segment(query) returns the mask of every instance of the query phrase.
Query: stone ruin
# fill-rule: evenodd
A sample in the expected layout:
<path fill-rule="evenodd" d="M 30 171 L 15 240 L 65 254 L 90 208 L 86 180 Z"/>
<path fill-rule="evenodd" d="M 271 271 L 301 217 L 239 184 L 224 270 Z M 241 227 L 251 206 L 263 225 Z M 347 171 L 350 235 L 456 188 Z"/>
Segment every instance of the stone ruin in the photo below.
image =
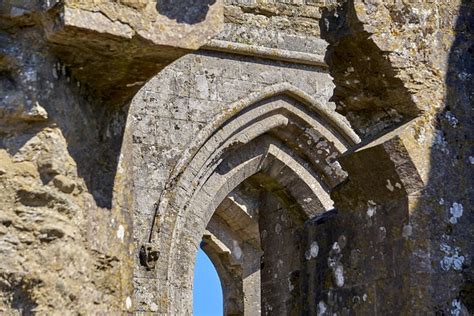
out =
<path fill-rule="evenodd" d="M 472 315 L 474 311 L 474 232 L 473 193 L 474 3 L 470 0 L 434 1 L 326 0 L 3 0 L 0 4 L 0 313 L 5 315 L 110 314 L 192 315 L 192 284 L 196 252 L 200 246 L 214 263 L 223 287 L 225 315 Z"/>

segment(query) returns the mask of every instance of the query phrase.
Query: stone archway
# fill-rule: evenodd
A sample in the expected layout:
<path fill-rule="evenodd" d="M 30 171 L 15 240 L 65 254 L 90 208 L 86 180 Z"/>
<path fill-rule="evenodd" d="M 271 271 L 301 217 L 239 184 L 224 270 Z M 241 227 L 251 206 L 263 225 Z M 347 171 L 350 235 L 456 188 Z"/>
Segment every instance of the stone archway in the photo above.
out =
<path fill-rule="evenodd" d="M 178 312 L 191 313 L 190 297 L 195 253 L 207 226 L 215 210 L 236 187 L 250 178 L 262 188 L 283 204 L 288 211 L 298 216 L 302 224 L 308 218 L 319 215 L 332 208 L 332 202 L 327 192 L 345 178 L 345 174 L 334 158 L 347 149 L 348 144 L 354 144 L 357 138 L 344 124 L 338 123 L 331 114 L 320 110 L 302 97 L 295 98 L 295 94 L 287 91 L 273 91 L 273 95 L 246 103 L 238 102 L 236 107 L 229 109 L 236 114 L 227 117 L 220 126 L 212 125 L 213 130 L 207 137 L 198 134 L 197 139 L 205 139 L 184 168 L 169 184 L 158 205 L 159 232 L 154 232 L 161 251 L 170 255 L 157 261 L 157 269 L 166 275 L 166 292 L 161 291 L 159 295 L 166 295 L 169 302 L 167 312 L 172 314 Z M 203 128 L 204 133 L 210 130 Z"/>
<path fill-rule="evenodd" d="M 330 311 L 333 298 L 323 297 L 329 293 L 353 293 L 355 285 L 347 280 L 352 277 L 348 272 L 345 260 L 358 251 L 352 243 L 336 254 L 329 242 L 334 240 L 332 226 L 343 232 L 361 217 L 360 207 L 375 202 L 378 210 L 382 202 L 375 198 L 372 184 L 377 182 L 377 190 L 386 187 L 377 179 L 367 179 L 373 166 L 385 165 L 378 174 L 394 173 L 390 155 L 384 155 L 358 164 L 366 169 L 355 172 L 352 164 L 344 165 L 354 150 L 362 151 L 371 157 L 372 151 L 359 148 L 359 139 L 345 118 L 337 114 L 329 104 L 318 102 L 305 84 L 318 72 L 304 73 L 299 71 L 297 81 L 267 85 L 254 83 L 257 88 L 241 91 L 222 90 L 218 101 L 210 86 L 207 93 L 190 94 L 199 89 L 196 72 L 208 74 L 224 67 L 237 67 L 239 72 L 254 73 L 253 64 L 243 64 L 221 59 L 223 54 L 197 54 L 183 59 L 158 75 L 143 92 L 136 103 L 132 104 L 130 124 L 132 135 L 135 172 L 134 179 L 135 189 L 134 238 L 140 248 L 144 243 L 155 253 L 153 268 L 136 264 L 134 281 L 136 294 L 134 298 L 141 310 L 170 314 L 191 314 L 194 255 L 206 231 L 219 235 L 209 225 L 217 211 L 240 185 L 249 185 L 262 191 L 262 200 L 272 214 L 280 216 L 292 214 L 289 232 L 301 233 L 302 238 L 294 242 L 295 252 L 279 253 L 275 256 L 264 256 L 265 269 L 279 263 L 279 256 L 299 259 L 282 263 L 286 274 L 276 277 L 284 282 L 272 282 L 269 270 L 259 270 L 261 311 L 268 314 L 280 312 L 284 314 L 294 306 L 303 311 L 317 311 L 317 302 L 322 301 Z M 247 313 L 245 279 L 238 275 L 235 311 Z M 274 304 L 268 300 L 272 291 L 285 294 L 285 305 Z M 343 204 L 344 194 L 336 194 L 350 186 L 351 204 Z M 169 91 L 163 88 L 162 82 L 168 82 L 184 90 Z M 173 112 L 183 102 L 191 107 L 177 113 Z M 375 265 L 360 261 L 358 270 Z M 398 190 L 401 184 L 392 176 L 391 184 Z M 332 221 L 346 216 L 345 225 Z M 399 218 L 392 223 L 393 230 L 399 229 Z M 376 140 L 381 143 L 400 132 Z M 263 242 L 260 246 L 264 253 L 270 249 Z M 364 188 L 373 192 L 357 195 Z M 277 223 L 269 220 L 266 225 L 273 225 L 273 232 Z M 335 260 L 331 267 L 326 266 L 329 259 Z M 285 236 L 280 239 L 288 242 L 292 237 Z M 406 208 L 406 200 L 401 200 L 401 207 Z M 380 228 L 381 235 L 389 226 Z M 371 237 L 360 234 L 365 241 Z M 366 294 L 371 299 L 373 292 L 360 294 Z M 264 231 L 259 223 L 259 234 Z M 410 177 L 416 178 L 416 169 Z M 339 210 L 328 212 L 334 206 Z M 197 85 L 186 86 L 189 81 Z M 226 244 L 230 251 L 234 245 Z M 288 73 L 295 69 L 285 68 Z M 210 75 L 208 85 L 213 83 Z M 338 283 L 333 283 L 336 274 Z M 344 260 L 336 261 L 342 255 Z"/>
<path fill-rule="evenodd" d="M 0 54 L 0 102 L 0 188 L 0 252 L 6 260 L 0 270 L 0 311 L 53 313 L 57 310 L 88 313 L 149 313 L 188 314 L 192 257 L 200 235 L 212 228 L 214 215 L 229 216 L 219 211 L 239 186 L 249 185 L 259 190 L 269 220 L 293 213 L 298 226 L 305 218 L 303 241 L 294 242 L 306 254 L 298 264 L 304 267 L 304 312 L 315 314 L 467 314 L 473 307 L 472 225 L 471 173 L 473 161 L 470 99 L 473 1 L 463 0 L 433 4 L 426 1 L 389 3 L 355 0 L 304 4 L 279 0 L 271 4 L 226 1 L 226 29 L 195 53 L 191 53 L 222 27 L 222 1 L 208 1 L 200 18 L 191 20 L 148 1 L 3 1 L 0 7 L 1 35 Z M 293 273 L 287 288 L 270 281 L 266 263 L 278 265 L 277 251 L 265 257 L 260 280 L 266 279 L 277 293 L 291 293 L 299 277 Z M 354 146 L 358 139 L 349 127 L 349 122 L 368 145 Z M 287 261 L 285 273 L 297 271 Z M 268 248 L 267 241 L 259 240 L 264 253 Z M 262 289 L 262 302 L 268 302 L 267 291 Z M 265 311 L 277 313 L 270 302 Z"/>

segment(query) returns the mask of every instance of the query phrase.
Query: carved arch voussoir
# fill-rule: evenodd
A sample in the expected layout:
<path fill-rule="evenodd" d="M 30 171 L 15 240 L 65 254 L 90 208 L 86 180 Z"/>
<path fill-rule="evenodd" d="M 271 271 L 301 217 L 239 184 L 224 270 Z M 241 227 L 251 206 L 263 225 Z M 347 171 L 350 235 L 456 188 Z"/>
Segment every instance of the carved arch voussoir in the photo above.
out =
<path fill-rule="evenodd" d="M 203 128 L 187 147 L 174 169 L 171 178 L 175 177 L 183 172 L 200 148 L 202 148 L 215 132 L 221 128 L 228 121 L 246 109 L 257 103 L 276 96 L 287 96 L 292 99 L 297 101 L 305 107 L 311 112 L 320 116 L 322 120 L 332 127 L 332 131 L 341 142 L 345 144 L 346 149 L 351 147 L 360 142 L 360 138 L 346 122 L 344 117 L 337 113 L 319 104 L 319 102 L 302 90 L 288 83 L 279 83 L 274 85 L 267 87 L 258 92 L 250 93 L 248 96 L 233 103 L 224 111 L 214 118 L 211 123 Z"/>
<path fill-rule="evenodd" d="M 323 205 L 330 202 L 329 194 L 316 184 L 313 177 L 304 180 L 305 176 L 301 176 L 303 166 L 289 156 L 282 148 L 282 144 L 268 136 L 263 136 L 239 150 L 222 162 L 223 168 L 215 171 L 193 197 L 185 209 L 187 216 L 179 216 L 180 222 L 176 225 L 181 231 L 175 234 L 172 248 L 170 252 L 169 272 L 173 273 L 173 267 L 180 262 L 187 262 L 187 260 L 174 260 L 192 254 L 196 247 L 214 210 L 224 199 L 227 195 L 241 183 L 250 177 L 260 172 L 266 172 L 265 168 L 269 168 L 271 164 L 277 161 L 284 166 L 294 179 L 299 179 L 300 183 L 294 183 L 289 187 L 285 187 L 285 183 L 279 183 L 297 200 L 297 204 L 302 208 L 307 218 L 325 212 L 332 205 Z M 183 272 L 183 268 L 177 270 Z"/>
<path fill-rule="evenodd" d="M 267 88 L 260 92 L 252 94 L 248 97 L 234 103 L 223 113 L 201 131 L 183 154 L 181 159 L 177 163 L 166 187 L 167 195 L 178 196 L 184 202 L 182 194 L 168 193 L 185 187 L 198 188 L 200 183 L 212 169 L 212 165 L 221 158 L 222 153 L 227 149 L 237 144 L 246 142 L 275 128 L 288 125 L 288 117 L 293 116 L 305 122 L 312 128 L 321 132 L 323 136 L 333 142 L 340 154 L 359 141 L 358 137 L 349 126 L 344 123 L 337 114 L 321 106 L 311 97 L 301 90 L 287 83 L 282 83 Z M 263 102 L 277 96 L 288 96 L 302 106 L 296 106 L 290 102 L 275 99 L 271 102 Z M 166 197 L 160 202 L 160 209 L 165 209 L 170 199 Z M 184 196 L 190 192 L 183 192 Z"/>
<path fill-rule="evenodd" d="M 330 209 L 332 205 L 327 186 L 317 175 L 316 171 L 302 154 L 285 145 L 285 139 L 275 139 L 276 131 L 292 127 L 303 133 L 328 140 L 339 154 L 356 144 L 360 140 L 349 126 L 334 112 L 321 106 L 312 98 L 302 91 L 286 83 L 269 87 L 240 100 L 229 106 L 228 110 L 218 116 L 195 137 L 176 165 L 159 205 L 160 214 L 169 217 L 167 231 L 172 231 L 169 246 L 167 262 L 167 280 L 173 280 L 176 273 L 187 273 L 182 282 L 192 279 L 192 267 L 183 266 L 184 262 L 194 261 L 189 256 L 194 253 L 207 223 L 213 212 L 226 196 L 242 182 L 259 172 L 278 178 L 278 174 L 271 174 L 277 170 L 286 174 L 279 179 L 291 179 L 288 183 L 279 183 L 296 200 L 295 207 L 301 209 L 307 218 Z M 170 298 L 179 299 L 181 294 L 174 292 L 174 286 L 169 284 Z M 242 156 L 250 152 L 254 154 L 251 158 Z M 242 162 L 226 166 L 236 159 Z M 227 175 L 220 174 L 227 168 Z"/>

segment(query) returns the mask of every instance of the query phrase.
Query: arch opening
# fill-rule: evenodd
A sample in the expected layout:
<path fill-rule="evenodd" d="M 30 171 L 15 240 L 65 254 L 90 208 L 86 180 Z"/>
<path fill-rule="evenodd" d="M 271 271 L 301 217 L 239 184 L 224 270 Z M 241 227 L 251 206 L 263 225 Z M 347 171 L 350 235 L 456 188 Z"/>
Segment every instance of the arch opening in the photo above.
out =
<path fill-rule="evenodd" d="M 224 159 L 208 178 L 198 194 L 191 199 L 191 204 L 202 210 L 201 217 L 206 214 L 210 217 L 202 218 L 207 230 L 213 238 L 223 242 L 228 256 L 227 265 L 239 266 L 238 272 L 233 274 L 235 282 L 231 287 L 234 296 L 230 298 L 224 285 L 225 302 L 238 302 L 232 312 L 225 315 L 258 315 L 262 312 L 268 314 L 275 312 L 279 314 L 300 313 L 301 287 L 300 277 L 302 252 L 301 239 L 304 221 L 309 218 L 326 210 L 325 202 L 320 199 L 327 194 L 321 186 L 317 186 L 313 175 L 303 167 L 304 163 L 278 140 L 268 135 L 264 135 L 235 150 Z M 237 205 L 241 215 L 237 216 L 238 211 L 229 211 L 229 203 Z M 217 224 L 220 220 L 226 224 Z M 192 226 L 196 228 L 197 221 Z M 257 202 L 250 203 L 249 199 Z"/>
<path fill-rule="evenodd" d="M 195 268 L 195 272 L 193 286 L 193 310 L 195 316 L 218 315 L 222 315 L 224 302 L 222 292 L 222 283 L 219 274 L 212 261 L 203 249 L 199 249 L 196 254 Z"/>
<path fill-rule="evenodd" d="M 167 258 L 166 279 L 180 281 L 168 283 L 168 295 L 178 309 L 192 311 L 184 298 L 189 297 L 187 287 L 193 277 L 193 259 L 188 258 L 190 253 L 195 253 L 202 240 L 210 257 L 213 257 L 212 250 L 220 242 L 229 250 L 216 252 L 215 257 L 221 257 L 224 252 L 223 271 L 230 267 L 238 272 L 237 276 L 230 273 L 232 282 L 231 291 L 223 283 L 224 301 L 232 301 L 228 293 L 233 293 L 233 308 L 224 310 L 226 314 L 257 315 L 261 313 L 297 313 L 302 289 L 300 285 L 300 270 L 304 254 L 301 248 L 301 231 L 306 220 L 333 208 L 328 192 L 345 178 L 345 173 L 334 159 L 346 150 L 349 136 L 340 134 L 343 129 L 335 130 L 331 122 L 326 122 L 323 115 L 298 100 L 282 94 L 267 98 L 245 107 L 240 106 L 240 111 L 233 115 L 218 128 L 214 130 L 191 156 L 182 170 L 179 162 L 159 204 L 158 214 L 166 221 L 161 225 L 170 237 L 159 244 L 170 254 Z M 258 194 L 258 205 L 253 214 L 243 211 L 237 220 L 232 212 L 222 210 L 226 204 L 238 204 L 237 195 L 244 201 L 249 200 L 247 193 L 242 194 L 242 187 L 253 188 Z M 217 234 L 223 229 L 215 229 L 220 222 L 228 226 L 229 235 L 238 235 L 231 238 Z M 251 291 L 246 288 L 246 282 L 250 282 L 260 291 Z M 288 241 L 288 245 L 276 248 L 280 240 Z M 238 223 L 245 223 L 244 227 L 238 227 Z"/>
<path fill-rule="evenodd" d="M 224 315 L 301 314 L 302 288 L 300 278 L 302 268 L 301 259 L 303 252 L 301 240 L 305 215 L 294 202 L 288 203 L 289 192 L 275 181 L 267 182 L 269 178 L 262 171 L 245 180 L 234 189 L 219 205 L 208 222 L 201 246 L 206 252 L 215 264 L 221 277 L 224 296 Z"/>

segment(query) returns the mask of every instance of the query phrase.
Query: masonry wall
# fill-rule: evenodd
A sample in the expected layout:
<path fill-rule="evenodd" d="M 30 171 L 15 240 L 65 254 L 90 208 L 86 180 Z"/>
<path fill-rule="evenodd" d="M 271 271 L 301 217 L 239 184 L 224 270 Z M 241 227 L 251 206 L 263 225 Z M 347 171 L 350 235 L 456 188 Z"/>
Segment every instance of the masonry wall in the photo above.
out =
<path fill-rule="evenodd" d="M 0 314 L 47 314 L 63 312 L 92 314 L 99 313 L 126 313 L 133 310 L 132 259 L 137 256 L 129 241 L 131 198 L 127 174 L 127 153 L 120 153 L 130 99 L 149 77 L 187 51 L 199 47 L 201 40 L 218 31 L 223 15 L 219 11 L 220 5 L 207 4 L 196 33 L 188 24 L 180 25 L 183 42 L 177 47 L 169 47 L 169 38 L 158 38 L 146 34 L 156 20 L 164 19 L 169 25 L 161 25 L 163 31 L 174 22 L 168 19 L 166 10 L 158 11 L 152 4 L 136 6 L 132 3 L 60 1 L 1 1 L 0 6 L 0 284 Z M 181 15 L 174 14 L 175 21 Z"/>
<path fill-rule="evenodd" d="M 306 223 L 302 263 L 307 282 L 300 285 L 306 299 L 300 307 L 308 314 L 351 313 L 359 314 L 395 312 L 464 315 L 474 312 L 472 181 L 473 151 L 472 94 L 473 5 L 467 0 L 444 2 L 421 1 L 414 3 L 375 1 L 261 1 L 227 0 L 224 8 L 226 23 L 222 32 L 198 52 L 184 56 L 152 78 L 135 96 L 129 109 L 127 102 L 152 74 L 186 52 L 153 55 L 154 60 L 166 60 L 158 67 L 145 63 L 135 64 L 129 59 L 144 42 L 126 39 L 117 33 L 131 11 L 132 26 L 145 8 L 128 3 L 119 10 L 85 6 L 92 12 L 103 10 L 110 19 L 92 32 L 86 31 L 77 49 L 90 53 L 106 51 L 100 43 L 110 43 L 115 61 L 128 57 L 114 73 L 106 71 L 110 64 L 102 63 L 105 83 L 97 73 L 78 74 L 83 62 L 54 44 L 70 44 L 68 36 L 49 37 L 60 2 L 8 1 L 0 4 L 0 274 L 0 312 L 45 313 L 62 310 L 96 313 L 141 311 L 187 313 L 186 305 L 173 305 L 161 296 L 178 283 L 167 278 L 165 263 L 151 271 L 140 262 L 139 249 L 153 237 L 162 258 L 172 261 L 167 251 L 173 241 L 170 231 L 158 231 L 167 214 L 156 214 L 159 198 L 176 164 L 198 132 L 234 102 L 279 83 L 287 83 L 310 96 L 356 131 L 363 143 L 340 160 L 349 178 L 332 193 L 336 211 Z M 236 54 L 220 45 L 230 42 L 254 47 L 294 52 L 274 57 L 274 52 Z M 156 46 L 151 46 L 139 57 L 146 59 Z M 83 45 L 99 30 L 91 46 Z M 166 13 L 177 23 L 178 17 L 172 11 Z M 120 95 L 104 93 L 107 86 Z M 80 7 L 75 1 L 66 1 L 76 9 Z M 399 168 L 402 161 L 411 168 Z M 144 25 L 135 25 L 138 34 Z M 192 39 L 194 49 L 200 40 Z M 319 61 L 323 55 L 328 67 Z M 146 75 L 137 70 L 146 67 Z"/>
<path fill-rule="evenodd" d="M 362 175 L 350 169 L 373 160 L 371 150 L 363 147 L 360 152 L 348 155 L 340 161 L 349 174 L 347 183 L 333 194 L 339 218 L 343 223 L 333 225 L 328 222 L 313 229 L 325 231 L 324 225 L 333 233 L 346 226 L 345 232 L 350 234 L 345 250 L 339 245 L 339 236 L 334 236 L 331 243 L 324 246 L 328 265 L 338 246 L 342 249 L 337 256 L 348 264 L 344 271 L 354 267 L 354 253 L 362 252 L 360 242 L 367 243 L 366 251 L 377 251 L 364 257 L 383 262 L 392 256 L 393 270 L 387 272 L 394 281 L 385 285 L 386 276 L 380 277 L 384 303 L 378 302 L 380 289 L 371 301 L 364 301 L 363 293 L 358 293 L 350 300 L 338 303 L 331 295 L 319 297 L 330 301 L 336 309 L 356 310 L 363 311 L 364 306 L 374 306 L 375 312 L 387 313 L 386 307 L 411 313 L 439 313 L 463 315 L 472 310 L 472 235 L 472 219 L 469 210 L 472 206 L 472 147 L 471 99 L 472 89 L 465 85 L 472 72 L 471 53 L 468 47 L 472 47 L 472 5 L 466 2 L 432 5 L 428 3 L 406 4 L 364 3 L 357 1 L 347 1 L 336 5 L 337 9 L 324 11 L 322 36 L 330 43 L 326 56 L 336 87 L 333 97 L 339 112 L 345 115 L 364 140 L 388 131 L 406 121 L 411 122 L 394 133 L 401 138 L 401 144 L 395 146 L 397 152 L 406 151 L 409 159 L 391 156 L 389 160 L 396 166 L 412 164 L 409 169 L 396 171 L 407 200 L 391 200 L 378 206 L 373 204 L 380 190 L 371 186 L 384 174 L 381 170 L 373 173 L 367 169 L 380 170 L 368 164 Z M 372 266 L 376 276 L 379 267 L 390 267 L 390 262 L 366 264 L 359 261 L 355 266 L 362 271 Z M 390 220 L 389 225 L 381 222 L 376 230 L 369 214 L 378 214 L 379 206 L 384 220 Z M 351 202 L 347 204 L 356 183 L 362 185 L 358 190 L 366 190 L 371 194 L 351 197 Z M 397 186 L 387 176 L 384 197 L 397 190 Z M 388 147 L 388 139 L 397 142 L 393 133 L 381 138 L 378 143 Z M 393 244 L 389 250 L 377 247 L 380 238 L 389 238 L 385 245 Z M 351 287 L 355 292 L 359 291 L 366 279 Z M 403 289 L 403 293 L 391 296 L 398 289 Z M 395 286 L 393 292 L 385 293 L 391 286 Z M 403 301 L 395 301 L 401 296 L 407 295 Z M 355 274 L 351 279 L 360 280 Z M 342 284 L 343 289 L 351 288 Z M 366 290 L 367 298 L 372 298 Z"/>
<path fill-rule="evenodd" d="M 52 55 L 41 30 L 20 21 L 1 33 L 2 73 L 1 77 L 0 178 L 0 258 L 0 313 L 49 313 L 59 310 L 101 312 L 126 310 L 125 297 L 131 296 L 131 289 L 127 282 L 122 283 L 122 277 L 126 278 L 128 266 L 125 230 L 128 225 L 119 208 L 125 205 L 118 198 L 115 211 L 111 209 L 112 190 L 114 185 L 117 157 L 111 146 L 119 138 L 124 117 L 119 113 L 110 116 L 94 100 L 82 83 L 72 78 L 68 68 Z M 116 189 L 121 190 L 119 183 Z"/>

